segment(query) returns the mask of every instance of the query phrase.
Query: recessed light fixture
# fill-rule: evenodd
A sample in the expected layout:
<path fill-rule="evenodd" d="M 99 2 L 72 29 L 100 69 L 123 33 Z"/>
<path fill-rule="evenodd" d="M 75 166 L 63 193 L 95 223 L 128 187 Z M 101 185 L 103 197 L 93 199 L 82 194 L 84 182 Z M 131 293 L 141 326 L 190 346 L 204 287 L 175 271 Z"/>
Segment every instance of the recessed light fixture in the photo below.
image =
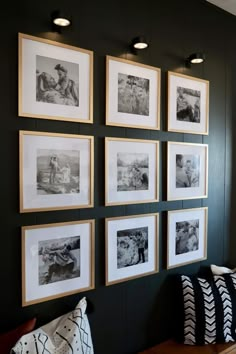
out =
<path fill-rule="evenodd" d="M 205 55 L 202 53 L 194 53 L 190 55 L 187 59 L 187 61 L 191 64 L 199 64 L 204 62 L 205 60 Z"/>
<path fill-rule="evenodd" d="M 143 37 L 137 37 L 133 39 L 132 42 L 132 47 L 139 50 L 145 49 L 150 45 L 146 42 L 148 41 Z"/>
<path fill-rule="evenodd" d="M 52 19 L 53 25 L 55 25 L 61 27 L 66 27 L 71 25 L 71 19 L 67 16 L 61 12 L 59 11 L 54 11 L 52 14 Z"/>

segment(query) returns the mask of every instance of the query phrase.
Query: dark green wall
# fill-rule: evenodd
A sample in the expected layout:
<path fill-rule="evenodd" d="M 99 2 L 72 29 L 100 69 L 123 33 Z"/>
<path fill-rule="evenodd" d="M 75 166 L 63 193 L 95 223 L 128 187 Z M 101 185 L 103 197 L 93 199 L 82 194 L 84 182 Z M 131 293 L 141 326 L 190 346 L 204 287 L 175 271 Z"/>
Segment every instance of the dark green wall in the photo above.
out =
<path fill-rule="evenodd" d="M 133 353 L 171 336 L 173 319 L 173 294 L 170 284 L 170 275 L 180 272 L 191 273 L 198 271 L 199 266 L 212 263 L 221 264 L 227 261 L 230 252 L 229 233 L 232 237 L 233 225 L 229 222 L 233 212 L 231 206 L 231 173 L 233 126 L 235 82 L 235 37 L 236 19 L 201 0 L 181 0 L 117 1 L 105 0 L 95 1 L 54 0 L 38 2 L 23 0 L 14 5 L 9 1 L 2 9 L 0 25 L 1 33 L 1 180 L 1 254 L 0 331 L 10 329 L 34 315 L 38 315 L 38 325 L 42 324 L 72 309 L 80 298 L 85 294 L 94 308 L 89 316 L 96 354 L 120 354 Z M 94 125 L 21 118 L 17 117 L 17 32 L 34 35 L 93 50 L 94 54 Z M 19 129 L 51 132 L 95 135 L 95 207 L 91 209 L 19 214 L 18 161 L 18 133 Z M 96 290 L 27 307 L 21 308 L 21 226 L 86 219 L 96 218 Z M 161 131 L 109 127 L 104 125 L 105 115 L 105 58 L 107 54 L 128 59 L 162 68 L 161 101 Z M 160 140 L 160 203 L 108 207 L 104 206 L 104 136 L 152 139 Z M 160 212 L 160 273 L 105 288 L 105 266 L 104 217 Z M 167 133 L 166 128 L 166 74 L 168 70 L 174 71 L 210 80 L 210 136 Z M 209 198 L 205 200 L 166 202 L 166 141 L 183 141 L 209 144 Z M 208 260 L 167 272 L 165 267 L 166 249 L 166 211 L 169 210 L 202 206 L 209 206 L 208 249 Z M 59 35 L 50 31 L 49 19 L 51 10 L 66 8 L 73 16 L 73 26 Z M 145 34 L 150 40 L 150 48 L 136 56 L 128 54 L 127 43 L 138 34 Z M 204 64 L 187 69 L 184 64 L 184 58 L 193 52 L 203 50 L 208 58 Z M 231 261 L 235 255 L 231 252 Z"/>

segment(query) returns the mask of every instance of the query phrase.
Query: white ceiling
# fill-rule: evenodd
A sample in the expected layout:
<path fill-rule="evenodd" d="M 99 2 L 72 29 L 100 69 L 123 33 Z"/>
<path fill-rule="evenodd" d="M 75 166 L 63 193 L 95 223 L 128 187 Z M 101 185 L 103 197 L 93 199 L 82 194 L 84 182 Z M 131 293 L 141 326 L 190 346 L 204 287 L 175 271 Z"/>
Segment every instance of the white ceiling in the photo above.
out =
<path fill-rule="evenodd" d="M 236 0 L 206 0 L 209 2 L 215 5 L 236 16 Z"/>

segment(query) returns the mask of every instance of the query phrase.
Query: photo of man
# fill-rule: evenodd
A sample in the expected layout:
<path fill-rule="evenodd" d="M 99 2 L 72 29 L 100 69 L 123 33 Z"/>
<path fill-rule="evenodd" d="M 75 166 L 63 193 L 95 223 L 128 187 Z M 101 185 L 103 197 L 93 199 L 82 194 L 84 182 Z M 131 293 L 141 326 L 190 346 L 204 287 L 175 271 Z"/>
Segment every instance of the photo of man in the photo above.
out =
<path fill-rule="evenodd" d="M 200 167 L 200 156 L 198 155 L 188 155 L 176 154 L 176 188 L 190 188 L 199 187 Z"/>
<path fill-rule="evenodd" d="M 133 266 L 147 262 L 148 262 L 148 227 L 137 228 L 117 231 L 117 269 L 125 267 Z"/>
<path fill-rule="evenodd" d="M 65 238 L 45 241 L 39 242 L 39 285 L 42 285 L 69 279 L 75 278 L 80 276 L 80 236 L 79 236 Z"/>
<path fill-rule="evenodd" d="M 199 220 L 187 220 L 189 221 L 177 222 L 176 223 L 176 249 L 175 251 L 176 255 L 194 251 L 198 250 L 199 246 Z"/>
<path fill-rule="evenodd" d="M 176 113 L 176 117 L 178 121 L 184 121 L 194 123 L 200 123 L 200 104 L 201 92 L 196 90 L 191 89 L 178 86 L 177 88 Z"/>

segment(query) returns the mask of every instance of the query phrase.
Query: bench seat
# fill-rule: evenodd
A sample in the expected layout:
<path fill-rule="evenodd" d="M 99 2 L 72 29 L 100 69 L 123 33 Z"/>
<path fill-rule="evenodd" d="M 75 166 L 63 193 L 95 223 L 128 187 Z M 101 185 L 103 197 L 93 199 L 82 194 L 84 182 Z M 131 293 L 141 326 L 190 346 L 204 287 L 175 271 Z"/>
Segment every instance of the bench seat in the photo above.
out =
<path fill-rule="evenodd" d="M 172 340 L 168 340 L 168 341 L 162 343 L 156 346 L 139 353 L 137 354 L 236 354 L 236 343 L 218 344 L 213 344 L 202 346 L 191 346 L 178 343 Z"/>

